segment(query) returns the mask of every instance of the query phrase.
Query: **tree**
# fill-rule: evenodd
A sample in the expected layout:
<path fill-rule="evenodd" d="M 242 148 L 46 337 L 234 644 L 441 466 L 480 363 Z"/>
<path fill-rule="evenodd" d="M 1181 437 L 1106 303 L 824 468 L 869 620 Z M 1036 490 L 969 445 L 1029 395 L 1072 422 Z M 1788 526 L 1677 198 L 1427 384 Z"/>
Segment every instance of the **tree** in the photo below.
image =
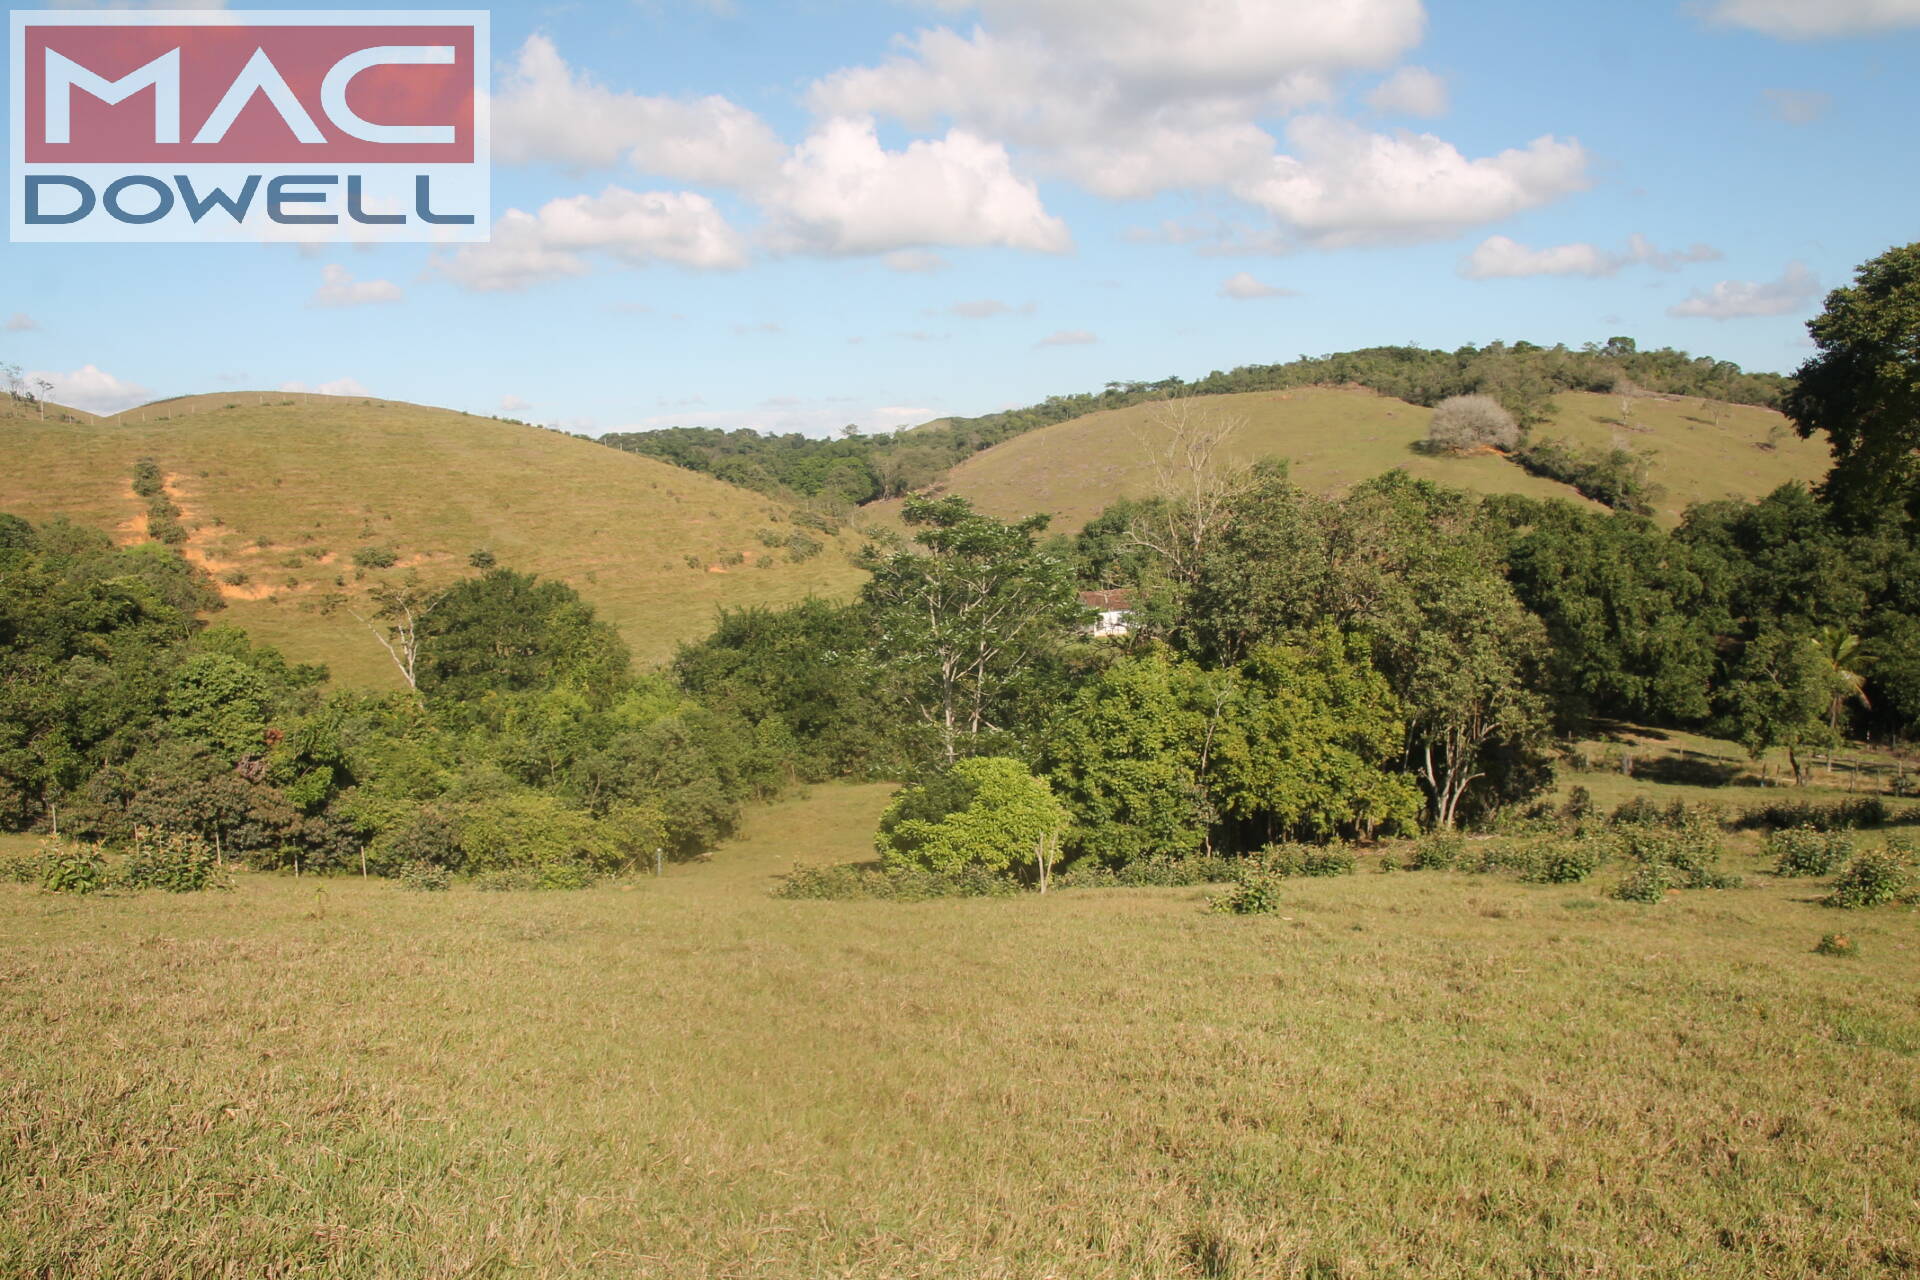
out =
<path fill-rule="evenodd" d="M 1823 485 L 1823 496 L 1850 521 L 1858 523 L 1889 507 L 1920 516 L 1920 338 L 1920 242 L 1890 249 L 1857 269 L 1854 286 L 1833 290 L 1808 329 L 1818 353 L 1801 364 L 1783 407 L 1802 437 L 1825 433 L 1835 461 Z"/>
<path fill-rule="evenodd" d="M 1134 540 L 1157 555 L 1178 592 L 1187 590 L 1198 577 L 1203 556 L 1248 485 L 1250 468 L 1229 458 L 1232 441 L 1244 425 L 1244 419 L 1224 414 L 1191 398 L 1179 398 L 1154 407 L 1139 442 L 1150 461 L 1154 502 L 1138 512 L 1132 531 Z"/>
<path fill-rule="evenodd" d="M 1069 819 L 1066 809 L 1052 793 L 1046 781 L 1033 775 L 1019 760 L 992 756 L 967 759 L 954 765 L 944 783 L 906 789 L 882 816 L 875 846 L 889 866 L 916 866 L 944 874 L 973 869 L 999 873 L 1031 860 L 1042 892 L 1046 889 Z M 927 800 L 938 797 L 938 806 L 929 806 Z"/>
<path fill-rule="evenodd" d="M 487 693 L 542 691 L 564 686 L 578 689 L 598 706 L 611 699 L 628 674 L 629 653 L 613 628 L 597 619 L 592 608 L 568 584 L 497 568 L 476 579 L 465 580 L 441 595 L 432 611 L 419 619 L 413 640 L 419 657 L 418 688 L 438 704 L 474 704 Z"/>
<path fill-rule="evenodd" d="M 901 512 L 923 554 L 898 545 L 865 557 L 871 576 L 861 595 L 872 614 L 878 657 L 899 676 L 904 696 L 917 715 L 938 734 L 940 753 L 949 763 L 958 758 L 963 741 L 1005 727 L 1013 697 L 1082 616 L 1065 562 L 1041 549 L 1035 541 L 1049 521 L 1044 514 L 1011 524 L 975 512 L 965 498 L 909 499 Z"/>
<path fill-rule="evenodd" d="M 371 612 L 347 605 L 349 612 L 364 626 L 388 654 L 410 690 L 418 691 L 419 662 L 423 623 L 443 598 L 443 592 L 425 587 L 411 571 L 400 583 L 379 583 L 368 592 L 373 606 Z M 324 613 L 344 598 L 337 595 L 321 604 Z"/>
<path fill-rule="evenodd" d="M 1745 745 L 1757 761 L 1772 747 L 1785 747 L 1796 786 L 1805 784 L 1810 770 L 1809 751 L 1831 745 L 1838 739 L 1827 719 L 1832 703 L 1831 673 L 1816 642 L 1808 634 L 1768 626 L 1744 645 L 1738 659 L 1732 664 L 1721 692 L 1722 713 L 1716 731 Z"/>
<path fill-rule="evenodd" d="M 1513 417 L 1496 399 L 1486 395 L 1451 396 L 1435 406 L 1429 425 L 1428 443 L 1436 452 L 1463 453 L 1479 447 L 1488 446 L 1504 451 L 1513 449 L 1520 441 L 1520 430 Z"/>
<path fill-rule="evenodd" d="M 1819 656 L 1829 693 L 1828 724 L 1836 740 L 1840 737 L 1841 719 L 1847 703 L 1856 701 L 1864 708 L 1872 708 L 1867 693 L 1865 672 L 1870 665 L 1870 659 L 1863 649 L 1860 637 L 1838 626 L 1830 625 L 1819 629 L 1810 639 Z"/>

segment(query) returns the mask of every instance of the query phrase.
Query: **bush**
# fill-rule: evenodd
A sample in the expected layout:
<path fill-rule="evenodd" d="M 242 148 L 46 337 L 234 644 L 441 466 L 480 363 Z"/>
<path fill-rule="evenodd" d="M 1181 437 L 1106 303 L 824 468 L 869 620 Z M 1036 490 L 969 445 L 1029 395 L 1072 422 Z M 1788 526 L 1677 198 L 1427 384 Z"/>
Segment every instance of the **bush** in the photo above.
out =
<path fill-rule="evenodd" d="M 1740 828 L 1782 828 L 1805 827 L 1819 832 L 1885 826 L 1894 816 L 1886 802 L 1876 795 L 1825 802 L 1809 801 L 1782 801 L 1749 808 L 1737 818 L 1734 825 Z"/>
<path fill-rule="evenodd" d="M 1740 878 L 1721 871 L 1718 867 L 1720 848 L 1712 829 L 1698 823 L 1682 827 L 1646 827 L 1628 828 L 1622 833 L 1623 851 L 1627 858 L 1642 865 L 1659 868 L 1667 885 L 1684 889 L 1733 888 L 1741 883 Z"/>
<path fill-rule="evenodd" d="M 1574 822 L 1581 822 L 1593 815 L 1595 806 L 1590 790 L 1585 785 L 1576 785 L 1570 788 L 1566 800 L 1560 810 L 1562 818 Z"/>
<path fill-rule="evenodd" d="M 494 892 L 586 889 L 596 883 L 596 878 L 590 870 L 577 864 L 555 864 L 543 866 L 517 866 L 483 872 L 474 877 L 473 884 L 477 890 Z"/>
<path fill-rule="evenodd" d="M 796 563 L 803 562 L 817 555 L 823 550 L 824 544 L 808 535 L 795 531 L 786 538 L 787 555 L 789 560 Z"/>
<path fill-rule="evenodd" d="M 397 563 L 398 557 L 394 550 L 384 546 L 370 545 L 357 548 L 352 555 L 352 563 L 356 568 L 364 570 L 389 568 Z"/>
<path fill-rule="evenodd" d="M 33 851 L 0 851 L 0 882 L 9 882 L 23 884 L 37 884 L 41 882 L 45 872 L 46 844 Z"/>
<path fill-rule="evenodd" d="M 1454 868 L 1462 862 L 1466 849 L 1466 843 L 1462 837 L 1452 832 L 1434 832 L 1423 837 L 1415 843 L 1408 865 L 1411 870 L 1441 870 Z"/>
<path fill-rule="evenodd" d="M 424 892 L 445 892 L 451 888 L 452 874 L 443 867 L 427 861 L 414 861 L 406 864 L 400 869 L 397 879 L 401 887 L 408 890 Z"/>
<path fill-rule="evenodd" d="M 1613 891 L 1612 896 L 1619 900 L 1646 903 L 1657 903 L 1663 901 L 1670 886 L 1670 881 L 1667 868 L 1661 863 L 1642 863 L 1633 867 Z"/>
<path fill-rule="evenodd" d="M 1823 876 L 1831 874 L 1854 854 L 1853 838 L 1843 831 L 1824 832 L 1811 827 L 1794 827 L 1770 832 L 1765 843 L 1765 851 L 1773 857 L 1775 874 L 1782 877 Z"/>
<path fill-rule="evenodd" d="M 1824 906 L 1846 909 L 1869 908 L 1891 902 L 1900 896 L 1913 879 L 1911 848 L 1901 841 L 1889 840 L 1885 845 L 1857 853 L 1833 882 L 1832 891 L 1821 901 Z"/>
<path fill-rule="evenodd" d="M 1536 883 L 1567 884 L 1584 881 L 1594 873 L 1605 859 L 1606 849 L 1601 841 L 1587 838 L 1553 840 L 1539 848 L 1526 877 Z"/>
<path fill-rule="evenodd" d="M 1313 846 L 1298 844 L 1267 845 L 1252 861 L 1257 870 L 1276 877 L 1322 877 L 1354 874 L 1356 856 L 1349 847 L 1342 845 Z"/>
<path fill-rule="evenodd" d="M 1544 440 L 1512 454 L 1513 460 L 1530 473 L 1567 484 L 1585 496 L 1615 510 L 1642 515 L 1652 515 L 1653 503 L 1663 492 L 1648 478 L 1649 462 L 1646 457 L 1623 449 L 1578 449 L 1558 440 Z"/>
<path fill-rule="evenodd" d="M 136 827 L 132 849 L 124 872 L 125 884 L 134 889 L 155 889 L 178 893 L 231 888 L 231 881 L 222 874 L 211 846 L 200 835 Z"/>
<path fill-rule="evenodd" d="M 1816 954 L 1835 957 L 1853 957 L 1858 955 L 1858 946 L 1847 934 L 1829 933 L 1823 936 L 1813 949 Z"/>
<path fill-rule="evenodd" d="M 54 840 L 43 847 L 41 859 L 41 886 L 50 892 L 88 895 L 106 888 L 108 881 L 106 864 L 97 847 L 76 845 Z"/>
<path fill-rule="evenodd" d="M 1052 855 L 1068 823 L 1068 814 L 1045 780 L 1034 776 L 1020 760 L 992 756 L 962 760 L 944 773 L 900 792 L 881 817 L 875 840 L 877 850 L 889 867 L 917 866 L 944 874 L 973 866 L 995 873 L 1033 863 L 1039 854 Z"/>
<path fill-rule="evenodd" d="M 1226 892 L 1209 900 L 1209 910 L 1216 913 L 1244 915 L 1275 913 L 1281 904 L 1279 897 L 1280 877 L 1252 866 L 1243 869 Z"/>
<path fill-rule="evenodd" d="M 807 900 L 878 900 L 911 902 L 953 897 L 999 897 L 1020 893 L 1020 887 L 1013 879 L 976 867 L 941 872 L 906 866 L 881 868 L 853 863 L 819 867 L 798 867 L 783 877 L 772 893 L 774 897 Z"/>
<path fill-rule="evenodd" d="M 1433 451 L 1459 453 L 1483 446 L 1490 446 L 1504 451 L 1513 449 L 1520 441 L 1520 430 L 1513 417 L 1497 400 L 1485 395 L 1458 395 L 1442 400 L 1434 409 L 1429 425 L 1428 445 Z"/>

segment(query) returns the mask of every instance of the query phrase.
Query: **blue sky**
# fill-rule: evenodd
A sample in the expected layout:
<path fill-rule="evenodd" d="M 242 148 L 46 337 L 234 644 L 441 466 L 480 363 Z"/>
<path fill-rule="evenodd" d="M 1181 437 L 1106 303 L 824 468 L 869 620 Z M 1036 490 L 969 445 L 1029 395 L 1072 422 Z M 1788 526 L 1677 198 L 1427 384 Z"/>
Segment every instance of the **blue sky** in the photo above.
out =
<path fill-rule="evenodd" d="M 980 4 L 611 0 L 493 8 L 495 237 L 487 246 L 5 245 L 0 358 L 51 379 L 58 397 L 104 412 L 150 397 L 239 388 L 345 390 L 518 417 L 591 433 L 681 423 L 829 433 L 850 422 L 870 431 L 1100 387 L 1382 343 L 1454 346 L 1503 338 L 1577 344 L 1618 334 L 1787 372 L 1806 355 L 1803 323 L 1864 259 L 1920 236 L 1912 127 L 1920 101 L 1920 0 L 1626 0 L 1609 6 L 1446 0 L 985 0 Z"/>

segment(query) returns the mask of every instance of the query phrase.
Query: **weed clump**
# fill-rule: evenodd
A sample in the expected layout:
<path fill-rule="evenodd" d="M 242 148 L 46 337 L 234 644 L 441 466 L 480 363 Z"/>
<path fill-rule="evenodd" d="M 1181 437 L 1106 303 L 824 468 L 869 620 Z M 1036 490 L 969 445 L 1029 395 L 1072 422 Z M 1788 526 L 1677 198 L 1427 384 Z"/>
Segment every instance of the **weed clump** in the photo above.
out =
<path fill-rule="evenodd" d="M 138 827 L 135 831 L 133 846 L 123 873 L 124 884 L 133 889 L 155 889 L 177 893 L 195 892 L 211 889 L 226 890 L 232 888 L 231 880 L 221 871 L 214 851 L 205 839 L 197 834 Z"/>
<path fill-rule="evenodd" d="M 1021 891 L 1016 880 L 979 868 L 963 868 L 944 873 L 913 866 L 877 867 L 852 863 L 817 867 L 797 867 L 783 878 L 773 891 L 774 897 L 799 900 L 878 901 L 914 902 L 945 898 L 1011 896 Z"/>
<path fill-rule="evenodd" d="M 445 892 L 451 888 L 452 875 L 446 868 L 424 860 L 413 860 L 402 866 L 396 878 L 403 889 L 421 892 Z"/>

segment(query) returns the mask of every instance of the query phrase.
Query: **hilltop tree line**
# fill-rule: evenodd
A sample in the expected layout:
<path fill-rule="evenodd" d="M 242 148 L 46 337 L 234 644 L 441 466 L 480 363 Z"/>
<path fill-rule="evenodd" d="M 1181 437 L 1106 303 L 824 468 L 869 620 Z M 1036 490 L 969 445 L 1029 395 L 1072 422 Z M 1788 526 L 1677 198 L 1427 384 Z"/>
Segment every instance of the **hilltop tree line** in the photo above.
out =
<path fill-rule="evenodd" d="M 1100 392 L 1049 397 L 1039 404 L 978 417 L 949 419 L 905 431 L 864 435 L 851 426 L 833 439 L 706 427 L 675 427 L 602 436 L 601 443 L 649 456 L 772 496 L 810 499 L 838 509 L 921 490 L 965 458 L 1018 435 L 1095 412 L 1178 397 L 1283 390 L 1315 385 L 1358 386 L 1428 408 L 1456 396 L 1486 396 L 1502 405 L 1523 429 L 1544 421 L 1553 412 L 1552 395 L 1564 391 L 1646 391 L 1778 408 L 1792 383 L 1776 373 L 1748 373 L 1732 363 L 1667 348 L 1644 352 L 1627 336 L 1577 348 L 1501 342 L 1446 351 L 1407 346 L 1387 346 L 1208 373 L 1204 378 L 1110 383 Z"/>

